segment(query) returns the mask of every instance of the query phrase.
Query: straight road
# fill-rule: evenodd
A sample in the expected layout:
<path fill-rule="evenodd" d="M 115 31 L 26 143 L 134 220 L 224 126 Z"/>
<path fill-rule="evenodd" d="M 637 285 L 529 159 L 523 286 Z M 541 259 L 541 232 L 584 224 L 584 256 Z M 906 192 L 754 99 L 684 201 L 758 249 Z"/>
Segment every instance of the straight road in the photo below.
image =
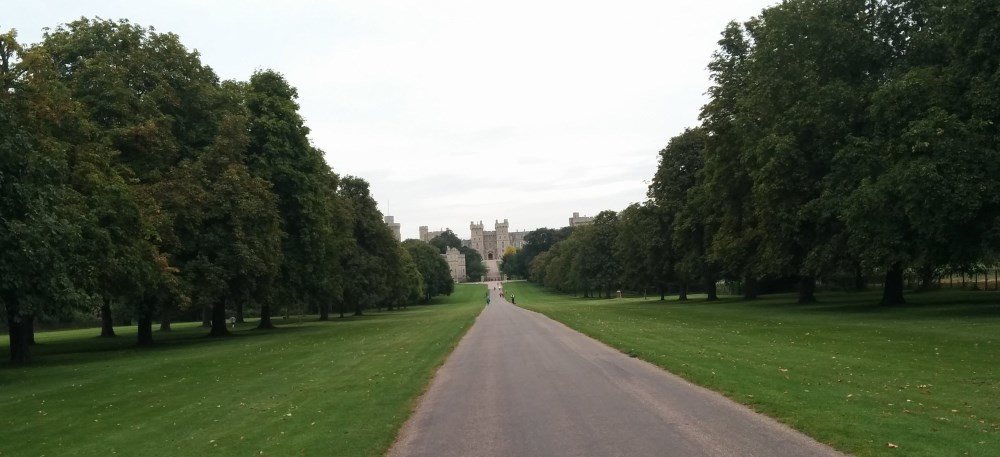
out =
<path fill-rule="evenodd" d="M 491 302 L 436 375 L 413 417 L 407 422 L 389 455 L 402 457 L 537 456 L 840 456 L 838 452 L 716 393 L 706 390 L 645 362 L 631 358 L 542 315 L 516 307 L 503 299 L 490 283 Z"/>

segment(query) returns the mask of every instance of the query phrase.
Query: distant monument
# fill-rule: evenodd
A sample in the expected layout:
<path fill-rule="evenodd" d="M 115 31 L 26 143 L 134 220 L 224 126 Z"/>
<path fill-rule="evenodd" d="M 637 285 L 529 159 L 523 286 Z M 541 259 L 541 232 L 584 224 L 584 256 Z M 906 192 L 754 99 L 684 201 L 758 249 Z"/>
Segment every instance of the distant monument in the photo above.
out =
<path fill-rule="evenodd" d="M 397 241 L 401 241 L 401 224 L 394 221 L 394 216 L 384 216 L 384 220 L 391 230 L 394 236 Z"/>
<path fill-rule="evenodd" d="M 485 261 L 498 260 L 502 257 L 505 250 L 509 247 L 513 247 L 516 249 L 522 249 L 524 242 L 524 236 L 530 232 L 524 231 L 509 232 L 509 224 L 507 218 L 500 222 L 495 220 L 495 231 L 484 231 L 482 220 L 478 224 L 474 222 L 470 223 L 471 238 L 468 245 L 478 252 Z"/>
<path fill-rule="evenodd" d="M 444 233 L 447 229 L 440 229 L 436 231 L 429 231 L 427 226 L 419 226 L 419 240 L 426 242 L 430 242 L 434 238 Z"/>
<path fill-rule="evenodd" d="M 457 249 L 449 246 L 445 254 L 442 254 L 449 266 L 452 278 L 456 282 L 463 282 L 467 280 L 466 261 L 465 255 Z"/>
<path fill-rule="evenodd" d="M 574 227 L 588 225 L 592 224 L 594 217 L 580 216 L 579 212 L 574 212 L 572 216 L 569 219 L 569 227 Z"/>

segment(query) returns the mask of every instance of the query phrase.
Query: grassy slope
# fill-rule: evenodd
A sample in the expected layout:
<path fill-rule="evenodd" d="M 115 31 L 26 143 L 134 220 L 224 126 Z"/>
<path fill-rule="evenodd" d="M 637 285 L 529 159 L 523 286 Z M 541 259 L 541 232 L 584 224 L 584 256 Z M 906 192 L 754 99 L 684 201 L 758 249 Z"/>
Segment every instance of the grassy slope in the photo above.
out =
<path fill-rule="evenodd" d="M 116 329 L 122 337 L 112 341 L 95 338 L 96 329 L 40 333 L 32 367 L 0 366 L 0 455 L 258 455 L 383 455 L 435 371 L 482 308 L 482 286 L 462 285 L 452 296 L 440 298 L 434 305 L 327 322 L 290 323 L 272 332 L 253 331 L 251 323 L 237 329 L 235 337 L 209 341 L 195 324 L 180 325 L 169 337 L 157 332 L 158 347 L 147 350 L 133 349 L 135 327 Z M 5 338 L 0 350 L 7 351 Z"/>
<path fill-rule="evenodd" d="M 506 289 L 516 294 L 518 305 L 540 312 L 623 351 L 629 352 L 765 413 L 839 449 L 859 455 L 949 456 L 954 455 L 1000 456 L 1000 294 L 988 292 L 946 291 L 908 295 L 909 305 L 891 310 L 870 305 L 879 297 L 874 293 L 819 295 L 820 305 L 796 306 L 790 296 L 766 298 L 751 303 L 729 298 L 714 304 L 695 299 L 687 303 L 638 299 L 588 300 L 553 294 L 527 283 L 511 283 Z"/>

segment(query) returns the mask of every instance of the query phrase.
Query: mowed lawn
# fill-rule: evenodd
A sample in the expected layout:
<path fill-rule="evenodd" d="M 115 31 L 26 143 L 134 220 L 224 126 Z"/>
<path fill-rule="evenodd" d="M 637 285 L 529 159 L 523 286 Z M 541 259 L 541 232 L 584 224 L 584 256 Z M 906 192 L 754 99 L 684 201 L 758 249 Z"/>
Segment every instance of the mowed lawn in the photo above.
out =
<path fill-rule="evenodd" d="M 25 368 L 0 364 L 0 456 L 84 455 L 93 456 L 304 455 L 371 456 L 384 454 L 439 365 L 482 310 L 485 290 L 482 285 L 459 285 L 453 295 L 436 299 L 432 305 L 321 322 L 275 319 L 281 328 L 266 332 L 252 330 L 253 323 L 237 328 L 234 337 L 210 340 L 196 324 L 181 324 L 171 334 L 154 333 L 158 345 L 151 349 L 134 349 L 135 327 L 115 328 L 120 336 L 116 340 L 97 339 L 98 329 L 38 333 L 33 363 Z M 5 358 L 8 352 L 6 337 L 0 347 Z"/>
<path fill-rule="evenodd" d="M 857 455 L 942 456 L 1000 456 L 1000 294 L 995 292 L 943 291 L 907 295 L 908 306 L 889 309 L 871 305 L 878 302 L 878 293 L 820 293 L 818 305 L 796 305 L 792 296 L 765 297 L 749 303 L 732 297 L 712 304 L 696 297 L 687 303 L 636 298 L 603 300 L 578 298 L 555 294 L 528 283 L 510 283 L 505 287 L 516 296 L 517 304 L 548 316 L 623 351 L 653 363 L 694 382 L 720 392 L 840 450 Z"/>

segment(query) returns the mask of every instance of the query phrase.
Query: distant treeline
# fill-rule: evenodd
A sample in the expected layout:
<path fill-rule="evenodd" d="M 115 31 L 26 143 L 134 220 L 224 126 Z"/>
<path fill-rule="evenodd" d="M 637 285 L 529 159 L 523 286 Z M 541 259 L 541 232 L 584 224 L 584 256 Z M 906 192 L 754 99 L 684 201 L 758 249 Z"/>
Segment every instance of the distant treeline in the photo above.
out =
<path fill-rule="evenodd" d="M 796 284 L 800 303 L 813 301 L 817 280 L 846 287 L 864 287 L 870 277 L 883 284 L 883 305 L 904 303 L 904 277 L 910 277 L 926 288 L 944 273 L 974 273 L 998 262 L 1000 235 L 1000 1 L 983 0 L 786 0 L 743 23 L 732 22 L 726 27 L 709 66 L 713 82 L 698 125 L 671 139 L 661 155 L 645 202 L 598 214 L 592 225 L 565 232 L 542 230 L 528 236 L 526 248 L 504 262 L 508 271 L 565 291 L 610 295 L 613 290 L 675 289 L 683 296 L 695 287 L 714 299 L 718 280 L 738 281 L 746 298 L 754 298 L 765 284 L 769 289 Z"/>
<path fill-rule="evenodd" d="M 310 140 L 296 101 L 297 93 L 279 73 L 262 69 L 245 81 L 223 81 L 175 36 L 124 21 L 81 19 L 46 32 L 40 43 L 23 48 L 12 31 L 0 35 L 0 304 L 10 335 L 12 360 L 27 361 L 36 320 L 58 321 L 101 318 L 104 336 L 114 336 L 112 324 L 118 316 L 138 322 L 138 343 L 151 344 L 154 319 L 167 331 L 172 320 L 204 318 L 213 335 L 225 335 L 227 316 L 252 312 L 260 317 L 259 328 L 269 328 L 275 311 L 310 312 L 326 320 L 331 312 L 360 314 L 371 308 L 398 308 L 453 291 L 447 264 L 430 245 L 401 245 L 383 221 L 364 179 L 336 175 Z"/>

